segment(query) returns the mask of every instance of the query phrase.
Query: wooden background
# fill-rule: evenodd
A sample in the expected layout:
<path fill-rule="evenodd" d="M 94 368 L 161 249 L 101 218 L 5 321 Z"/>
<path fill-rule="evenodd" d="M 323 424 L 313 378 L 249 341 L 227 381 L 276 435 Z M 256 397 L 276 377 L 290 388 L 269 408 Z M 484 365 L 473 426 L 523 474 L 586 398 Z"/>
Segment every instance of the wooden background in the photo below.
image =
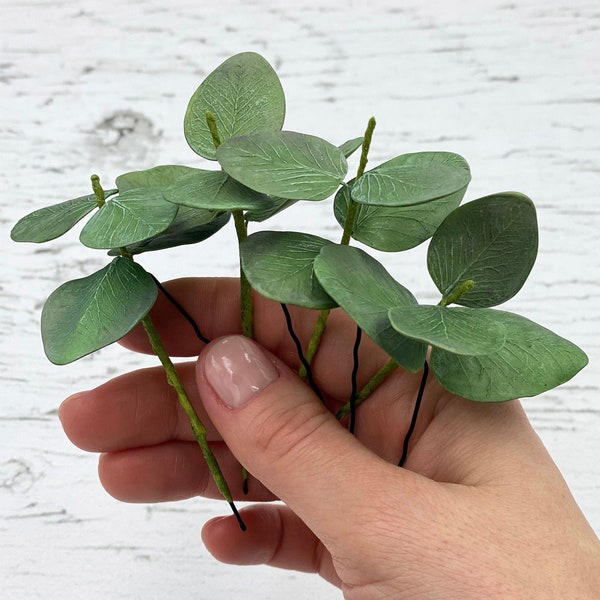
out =
<path fill-rule="evenodd" d="M 567 385 L 523 403 L 594 528 L 600 531 L 599 285 L 600 240 L 600 7 L 596 0 L 506 0 L 308 1 L 230 0 L 59 2 L 55 0 L 2 0 L 0 15 L 0 213 L 2 265 L 0 318 L 2 399 L 0 405 L 0 588 L 5 598 L 163 599 L 172 597 L 273 599 L 338 598 L 339 593 L 313 577 L 259 567 L 239 569 L 218 564 L 204 551 L 198 534 L 206 518 L 227 511 L 221 503 L 200 499 L 154 506 L 121 504 L 106 495 L 96 479 L 96 457 L 76 450 L 64 437 L 55 414 L 61 400 L 73 392 L 93 386 L 118 373 L 154 362 L 112 347 L 68 367 L 53 367 L 44 359 L 38 332 L 40 310 L 46 296 L 63 281 L 85 275 L 105 264 L 105 253 L 80 250 L 73 234 L 45 246 L 15 245 L 7 238 L 11 225 L 23 214 L 46 204 L 89 193 L 89 174 L 97 172 L 109 188 L 118 173 L 167 163 L 200 164 L 182 139 L 182 117 L 190 95 L 206 74 L 235 52 L 252 50 L 264 54 L 282 78 L 288 102 L 286 128 L 316 134 L 336 143 L 361 134 L 371 114 L 379 120 L 371 154 L 371 165 L 410 150 L 447 150 L 461 153 L 471 164 L 473 179 L 466 200 L 511 189 L 527 193 L 537 205 L 541 230 L 540 254 L 529 283 L 506 307 L 527 316 L 578 343 L 590 355 L 591 365 Z M 161 279 L 192 274 L 236 274 L 232 227 L 197 250 L 174 250 L 142 260 Z M 436 297 L 424 268 L 425 246 L 398 257 L 380 255 L 393 274 L 425 302 Z M 329 201 L 292 209 L 275 222 L 275 228 L 308 230 L 337 239 Z"/>

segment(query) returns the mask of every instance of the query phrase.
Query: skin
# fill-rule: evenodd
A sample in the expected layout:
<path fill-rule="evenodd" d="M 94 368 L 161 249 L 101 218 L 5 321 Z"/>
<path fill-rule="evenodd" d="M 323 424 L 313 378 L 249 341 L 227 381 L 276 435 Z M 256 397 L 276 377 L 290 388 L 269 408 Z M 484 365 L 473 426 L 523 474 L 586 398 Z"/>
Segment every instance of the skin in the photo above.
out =
<path fill-rule="evenodd" d="M 255 338 L 260 352 L 275 366 L 278 377 L 239 408 L 229 408 L 208 381 L 206 358 L 211 349 L 195 339 L 188 323 L 161 297 L 151 315 L 171 355 L 201 357 L 177 367 L 196 410 L 207 427 L 210 443 L 236 498 L 257 502 L 241 512 L 249 530 L 241 533 L 232 515 L 206 522 L 201 536 L 208 550 L 220 561 L 235 564 L 260 564 L 317 573 L 342 589 L 345 598 L 425 600 L 598 598 L 600 587 L 600 544 L 517 401 L 499 404 L 478 404 L 450 395 L 430 375 L 405 468 L 397 466 L 421 376 L 396 370 L 358 410 L 355 438 L 331 415 L 348 400 L 355 327 L 340 310 L 333 312 L 312 369 L 325 398 L 324 406 L 296 375 L 299 363 L 279 306 L 256 296 Z M 186 421 L 160 367 L 124 374 L 95 389 L 72 396 L 61 405 L 59 415 L 67 436 L 79 447 L 100 454 L 99 477 L 110 495 L 127 502 L 163 502 L 196 496 L 219 497 Z M 183 304 L 210 340 L 239 333 L 239 282 L 233 279 L 183 279 L 168 283 L 168 290 Z M 368 338 L 363 338 L 360 354 L 359 385 L 363 385 L 388 359 Z M 315 312 L 292 308 L 293 325 L 305 345 L 315 321 Z M 136 329 L 121 342 L 134 351 L 151 352 L 142 330 Z M 251 473 L 249 496 L 241 496 L 240 463 Z M 283 503 L 264 503 L 279 498 Z"/>

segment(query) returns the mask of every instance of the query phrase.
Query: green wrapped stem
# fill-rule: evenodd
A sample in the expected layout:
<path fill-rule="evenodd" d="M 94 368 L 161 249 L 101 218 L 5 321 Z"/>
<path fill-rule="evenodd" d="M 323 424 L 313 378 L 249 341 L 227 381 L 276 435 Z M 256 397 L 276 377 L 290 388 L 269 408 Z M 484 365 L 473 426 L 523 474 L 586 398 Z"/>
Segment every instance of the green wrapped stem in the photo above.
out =
<path fill-rule="evenodd" d="M 239 516 L 233 504 L 232 494 L 206 438 L 206 429 L 194 409 L 182 384 L 175 367 L 165 349 L 151 318 L 147 315 L 141 321 L 153 349 L 160 361 L 166 373 L 169 385 L 175 390 L 179 404 L 183 409 L 187 416 L 198 444 L 218 489 L 227 502 L 231 505 L 239 521 Z M 245 529 L 241 520 L 240 526 Z"/>

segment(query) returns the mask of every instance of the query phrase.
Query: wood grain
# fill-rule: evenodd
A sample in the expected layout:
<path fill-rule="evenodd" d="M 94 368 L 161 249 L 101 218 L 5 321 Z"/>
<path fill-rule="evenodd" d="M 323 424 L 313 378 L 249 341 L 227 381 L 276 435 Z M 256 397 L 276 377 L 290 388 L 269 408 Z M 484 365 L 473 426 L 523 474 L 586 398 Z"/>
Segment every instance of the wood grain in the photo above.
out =
<path fill-rule="evenodd" d="M 75 450 L 66 440 L 56 419 L 56 407 L 66 395 L 152 361 L 111 348 L 64 369 L 46 363 L 37 331 L 41 306 L 50 291 L 67 279 L 82 276 L 104 264 L 104 253 L 80 253 L 74 233 L 46 247 L 11 244 L 7 232 L 20 215 L 48 203 L 88 193 L 89 175 L 95 171 L 108 185 L 121 172 L 166 163 L 197 164 L 183 138 L 181 120 L 189 97 L 204 76 L 232 53 L 250 50 L 262 53 L 278 70 L 288 99 L 287 129 L 316 134 L 337 143 L 361 134 L 370 115 L 379 120 L 370 158 L 373 164 L 405 151 L 450 150 L 468 158 L 474 177 L 466 199 L 514 189 L 528 194 L 537 205 L 541 231 L 540 254 L 527 287 L 506 306 L 579 343 L 590 356 L 591 365 L 571 382 L 524 405 L 592 525 L 600 532 L 600 406 L 599 401 L 600 227 L 600 10 L 595 0 L 527 0 L 517 3 L 490 0 L 297 2 L 224 0 L 209 4 L 190 0 L 71 3 L 5 0 L 2 8 L 0 75 L 0 211 L 2 270 L 0 314 L 2 402 L 0 406 L 0 579 L 5 598 L 159 599 L 172 597 L 223 598 L 337 598 L 341 596 L 316 578 L 258 567 L 239 570 L 216 563 L 203 549 L 198 536 L 202 521 L 225 510 L 221 504 L 200 499 L 156 506 L 124 505 L 110 499 L 97 483 L 95 457 Z M 213 238 L 193 260 L 185 249 L 148 257 L 143 263 L 161 279 L 193 274 L 236 274 L 232 232 L 226 231 Z M 434 299 L 433 285 L 424 277 L 424 247 L 398 257 L 378 255 L 396 276 L 424 302 Z M 285 213 L 274 222 L 276 228 L 310 229 L 321 236 L 336 236 L 330 203 L 316 203 Z"/>

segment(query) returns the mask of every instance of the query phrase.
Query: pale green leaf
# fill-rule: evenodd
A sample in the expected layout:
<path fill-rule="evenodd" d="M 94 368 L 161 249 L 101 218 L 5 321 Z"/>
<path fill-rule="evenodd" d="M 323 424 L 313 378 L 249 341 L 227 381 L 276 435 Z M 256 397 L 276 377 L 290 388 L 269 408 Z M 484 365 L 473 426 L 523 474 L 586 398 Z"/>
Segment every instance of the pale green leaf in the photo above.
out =
<path fill-rule="evenodd" d="M 187 141 L 194 152 L 208 159 L 215 160 L 216 154 L 212 136 L 206 121 L 206 111 L 211 112 L 215 117 L 221 143 L 232 137 L 265 130 L 280 130 L 283 124 L 285 115 L 285 101 L 283 89 L 275 71 L 264 58 L 254 52 L 246 52 L 231 57 L 209 74 L 195 92 L 190 100 L 184 120 L 184 133 Z"/>
<path fill-rule="evenodd" d="M 120 193 L 133 189 L 142 188 L 165 188 L 172 184 L 177 180 L 185 176 L 198 172 L 199 169 L 189 167 L 181 165 L 161 165 L 145 170 L 135 171 L 126 173 L 117 177 L 116 183 Z"/>
<path fill-rule="evenodd" d="M 328 240 L 312 235 L 293 232 L 262 231 L 249 236 L 240 245 L 241 264 L 245 274 L 253 288 L 268 299 L 283 303 L 315 309 L 324 309 L 336 307 L 336 303 L 323 289 L 315 277 L 313 270 L 313 262 L 323 247 L 333 243 Z"/>
<path fill-rule="evenodd" d="M 469 280 L 474 282 L 474 288 L 456 302 L 471 307 L 491 307 L 507 301 L 519 291 L 528 277 L 536 258 L 538 245 L 538 231 L 535 207 L 529 198 L 515 191 L 486 197 L 470 202 L 458 208 L 447 217 L 433 236 L 428 249 L 427 264 L 430 275 L 443 296 L 447 296 L 463 282 Z"/>
<path fill-rule="evenodd" d="M 519 315 L 491 309 L 477 309 L 494 314 L 493 318 L 501 321 L 506 326 L 506 341 L 498 351 L 482 356 L 462 356 L 435 348 L 431 355 L 431 367 L 438 381 L 449 391 L 468 399 L 485 402 L 496 402 L 537 395 L 568 381 L 588 363 L 587 357 L 576 345 L 545 328 Z"/>
<path fill-rule="evenodd" d="M 217 210 L 267 210 L 273 206 L 273 200 L 269 197 L 246 187 L 233 179 L 222 171 L 197 170 L 197 172 L 179 179 L 172 185 L 165 189 L 164 195 L 167 200 L 175 204 L 198 208 Z"/>
<path fill-rule="evenodd" d="M 427 347 L 423 343 L 412 340 L 395 331 L 388 318 L 388 310 L 395 307 L 417 305 L 414 296 L 404 287 L 393 279 L 382 265 L 363 251 L 354 247 L 332 244 L 324 246 L 314 263 L 314 271 L 320 284 L 325 290 L 363 330 L 370 337 L 397 362 L 411 372 L 418 372 L 423 366 Z"/>
<path fill-rule="evenodd" d="M 89 248 L 108 249 L 131 245 L 150 238 L 166 230 L 174 219 L 177 213 L 177 206 L 164 200 L 162 188 L 143 188 L 126 191 L 105 203 L 88 222 L 82 230 L 80 236 L 80 241 Z"/>
<path fill-rule="evenodd" d="M 396 331 L 408 337 L 457 354 L 466 355 L 484 355 L 499 350 L 505 342 L 506 336 L 506 328 L 495 316 L 493 312 L 461 307 L 447 307 L 423 305 L 393 308 L 389 312 L 390 322 Z"/>
<path fill-rule="evenodd" d="M 342 181 L 347 171 L 347 163 L 343 153 L 339 148 L 318 137 L 287 131 L 280 132 L 264 132 L 233 138 L 220 145 L 217 151 L 217 158 L 224 170 L 237 180 L 252 189 L 272 196 L 294 200 L 323 200 L 334 192 Z"/>
<path fill-rule="evenodd" d="M 397 252 L 407 250 L 417 246 L 431 237 L 441 223 L 460 203 L 465 193 L 464 189 L 455 193 L 427 203 L 400 207 L 371 206 L 363 204 L 357 206 L 352 234 L 352 238 L 378 250 L 389 252 Z M 343 227 L 345 222 L 350 200 L 350 187 L 353 182 L 342 186 L 336 195 L 334 203 L 334 214 L 339 224 Z"/>
<path fill-rule="evenodd" d="M 119 257 L 99 271 L 87 277 L 65 283 L 52 293 L 44 305 L 41 320 L 42 338 L 45 352 L 50 361 L 56 364 L 67 364 L 108 345 L 123 337 L 149 312 L 157 297 L 157 288 L 151 276 L 140 266 L 127 259 Z"/>
<path fill-rule="evenodd" d="M 398 156 L 364 173 L 351 189 L 352 200 L 362 204 L 386 206 L 405 206 L 418 204 L 442 198 L 466 190 L 471 178 L 470 169 L 464 158 L 456 154 L 445 152 L 421 152 Z"/>
<path fill-rule="evenodd" d="M 23 217 L 16 223 L 11 232 L 11 239 L 16 242 L 29 242 L 40 243 L 56 239 L 68 231 L 84 217 L 97 207 L 97 201 L 95 195 L 91 194 L 39 209 Z"/>

